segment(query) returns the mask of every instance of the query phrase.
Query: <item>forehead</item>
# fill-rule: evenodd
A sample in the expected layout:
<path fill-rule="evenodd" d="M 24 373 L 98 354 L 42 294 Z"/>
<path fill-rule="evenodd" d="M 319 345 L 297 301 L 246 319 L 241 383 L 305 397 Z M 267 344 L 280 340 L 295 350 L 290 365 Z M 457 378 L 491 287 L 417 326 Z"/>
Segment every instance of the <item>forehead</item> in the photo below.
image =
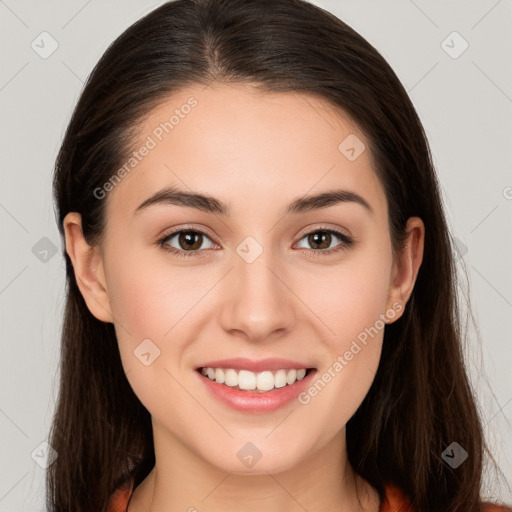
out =
<path fill-rule="evenodd" d="M 261 91 L 250 85 L 216 84 L 208 86 L 191 86 L 174 93 L 147 114 L 138 127 L 138 135 L 122 164 L 125 170 L 122 177 L 108 195 L 108 208 L 129 216 L 142 201 L 164 187 L 177 186 L 182 189 L 205 192 L 215 197 L 223 198 L 236 209 L 267 201 L 268 206 L 284 204 L 288 199 L 329 188 L 340 187 L 370 196 L 378 208 L 383 199 L 383 192 L 373 169 L 368 143 L 364 135 L 345 113 L 319 97 L 291 92 L 270 93 Z"/>

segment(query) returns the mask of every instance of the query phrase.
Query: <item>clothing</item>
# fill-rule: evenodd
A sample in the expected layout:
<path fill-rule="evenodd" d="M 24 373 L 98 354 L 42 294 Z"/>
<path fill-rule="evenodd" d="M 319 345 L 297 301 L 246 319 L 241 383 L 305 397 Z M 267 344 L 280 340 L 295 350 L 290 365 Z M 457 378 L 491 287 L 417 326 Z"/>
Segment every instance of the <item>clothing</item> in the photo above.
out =
<path fill-rule="evenodd" d="M 379 512 L 411 512 L 410 504 L 407 498 L 398 487 L 392 484 L 385 485 L 385 498 Z M 107 512 L 126 512 L 127 506 L 132 493 L 132 489 L 133 481 L 132 483 L 120 487 L 115 491 L 110 500 Z M 485 504 L 484 512 L 512 512 L 512 508 L 493 504 Z"/>

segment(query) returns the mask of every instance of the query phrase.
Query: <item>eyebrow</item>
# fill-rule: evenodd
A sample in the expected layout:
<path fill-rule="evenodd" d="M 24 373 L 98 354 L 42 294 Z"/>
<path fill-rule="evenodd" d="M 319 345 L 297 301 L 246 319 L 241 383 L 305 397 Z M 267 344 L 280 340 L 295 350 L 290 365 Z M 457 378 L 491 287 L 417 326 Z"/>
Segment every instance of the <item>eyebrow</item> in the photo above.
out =
<path fill-rule="evenodd" d="M 141 203 L 133 213 L 136 214 L 154 205 L 174 205 L 192 208 L 208 213 L 230 216 L 230 206 L 227 204 L 209 195 L 181 190 L 176 187 L 169 187 L 159 191 Z M 314 210 L 326 208 L 341 203 L 353 202 L 362 206 L 372 214 L 374 213 L 373 209 L 369 203 L 361 196 L 353 192 L 340 189 L 336 189 L 313 195 L 301 197 L 291 203 L 286 209 L 285 216 L 303 213 Z"/>

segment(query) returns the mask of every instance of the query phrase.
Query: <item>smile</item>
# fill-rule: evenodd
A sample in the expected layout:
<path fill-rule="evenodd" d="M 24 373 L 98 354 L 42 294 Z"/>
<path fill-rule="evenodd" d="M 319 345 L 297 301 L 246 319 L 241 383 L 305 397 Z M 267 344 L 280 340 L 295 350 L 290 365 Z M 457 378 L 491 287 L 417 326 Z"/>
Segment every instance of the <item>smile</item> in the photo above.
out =
<path fill-rule="evenodd" d="M 257 361 L 247 358 L 233 358 L 204 362 L 195 368 L 195 373 L 199 380 L 198 385 L 205 388 L 206 392 L 214 401 L 222 406 L 245 413 L 270 413 L 296 402 L 299 394 L 310 386 L 318 372 L 317 368 L 311 367 L 306 363 L 279 358 L 269 358 Z"/>
<path fill-rule="evenodd" d="M 262 393 L 289 386 L 303 379 L 309 370 L 303 368 L 297 369 L 289 369 L 267 370 L 259 372 L 253 372 L 248 370 L 228 368 L 223 368 L 201 367 L 200 372 L 211 380 L 223 385 L 243 391 L 254 391 Z"/>

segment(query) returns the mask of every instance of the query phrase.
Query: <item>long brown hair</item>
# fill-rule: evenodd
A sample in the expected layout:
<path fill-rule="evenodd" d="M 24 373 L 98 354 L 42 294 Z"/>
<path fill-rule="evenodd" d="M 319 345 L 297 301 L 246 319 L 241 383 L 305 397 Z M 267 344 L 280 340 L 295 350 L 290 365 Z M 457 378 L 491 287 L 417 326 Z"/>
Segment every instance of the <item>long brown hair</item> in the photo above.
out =
<path fill-rule="evenodd" d="M 58 226 L 63 237 L 63 219 L 69 211 L 81 213 L 84 235 L 91 245 L 102 241 L 105 202 L 94 194 L 122 164 L 133 140 L 134 128 L 144 115 L 177 90 L 193 84 L 208 84 L 214 81 L 257 84 L 264 91 L 315 94 L 354 119 L 368 139 L 375 169 L 384 187 L 389 207 L 389 228 L 394 250 L 402 248 L 407 218 L 418 215 L 426 226 L 424 258 L 413 291 L 402 318 L 386 327 L 380 365 L 368 395 L 347 425 L 348 458 L 354 469 L 383 495 L 386 482 L 394 482 L 409 496 L 415 510 L 423 512 L 475 512 L 480 510 L 480 492 L 484 444 L 483 431 L 464 365 L 456 290 L 456 273 L 452 245 L 428 144 L 421 122 L 403 86 L 382 56 L 361 36 L 329 12 L 301 0 L 178 0 L 162 5 L 132 25 L 110 45 L 90 75 L 71 118 L 55 165 L 54 188 Z M 59 455 L 47 473 L 47 504 L 50 512 L 104 511 L 111 493 L 123 482 L 132 477 L 135 486 L 145 478 L 155 463 L 150 415 L 131 389 L 123 370 L 113 325 L 99 321 L 90 313 L 77 286 L 70 258 L 64 250 L 67 278 L 66 303 L 62 336 L 60 391 L 49 442 Z M 454 440 L 469 453 L 467 460 L 455 470 L 440 455 Z"/>

